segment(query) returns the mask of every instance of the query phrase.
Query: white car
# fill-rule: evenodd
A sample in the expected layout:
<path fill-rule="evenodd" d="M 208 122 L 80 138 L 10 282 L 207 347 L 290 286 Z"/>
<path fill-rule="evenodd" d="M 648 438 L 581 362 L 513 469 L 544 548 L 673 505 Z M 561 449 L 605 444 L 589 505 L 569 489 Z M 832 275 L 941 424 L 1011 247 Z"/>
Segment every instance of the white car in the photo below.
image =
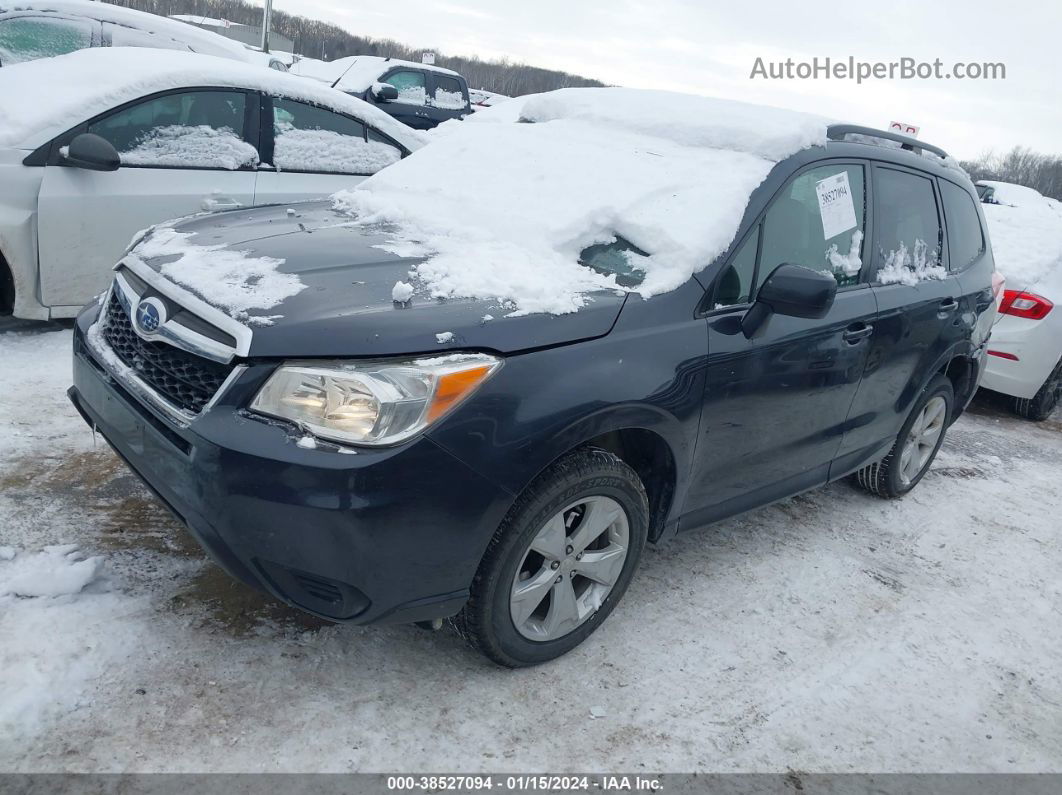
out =
<path fill-rule="evenodd" d="M 193 52 L 252 63 L 261 63 L 261 55 L 228 38 L 173 19 L 93 0 L 0 0 L 0 67 L 95 47 L 143 47 Z"/>
<path fill-rule="evenodd" d="M 982 386 L 1012 397 L 1014 411 L 1030 419 L 1045 420 L 1062 399 L 1062 305 L 1062 275 L 1062 215 L 1055 204 L 1031 188 L 994 181 L 979 181 L 977 185 L 989 229 L 996 266 L 1006 279 L 998 320 L 993 328 Z"/>
<path fill-rule="evenodd" d="M 71 317 L 110 282 L 110 268 L 118 261 L 135 233 L 158 222 L 192 213 L 319 198 L 350 186 L 422 146 L 424 137 L 368 104 L 318 83 L 249 64 L 190 53 L 107 48 L 84 50 L 0 69 L 0 264 L 0 310 L 28 320 Z"/>

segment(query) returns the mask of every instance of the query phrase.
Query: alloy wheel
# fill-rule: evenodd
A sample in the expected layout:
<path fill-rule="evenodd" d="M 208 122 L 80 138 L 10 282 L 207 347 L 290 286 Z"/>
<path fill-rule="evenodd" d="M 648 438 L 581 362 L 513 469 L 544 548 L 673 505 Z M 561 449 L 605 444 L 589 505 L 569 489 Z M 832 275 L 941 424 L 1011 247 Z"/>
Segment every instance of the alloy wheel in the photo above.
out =
<path fill-rule="evenodd" d="M 622 573 L 630 545 L 629 517 L 619 503 L 609 497 L 595 496 L 582 499 L 567 506 L 548 520 L 533 538 L 515 574 L 510 593 L 510 614 L 517 631 L 525 638 L 536 641 L 551 641 L 564 636 L 578 628 L 600 608 Z"/>
<path fill-rule="evenodd" d="M 910 429 L 902 450 L 899 463 L 899 473 L 902 484 L 906 486 L 913 482 L 928 464 L 943 432 L 947 413 L 947 401 L 939 395 L 929 400 L 918 415 Z"/>

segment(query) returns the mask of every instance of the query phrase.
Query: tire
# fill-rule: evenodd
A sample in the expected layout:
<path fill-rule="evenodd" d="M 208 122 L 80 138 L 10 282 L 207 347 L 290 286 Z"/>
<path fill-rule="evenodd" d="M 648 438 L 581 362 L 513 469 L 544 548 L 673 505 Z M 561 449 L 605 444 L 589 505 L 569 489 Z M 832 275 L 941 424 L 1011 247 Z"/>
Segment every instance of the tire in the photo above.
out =
<path fill-rule="evenodd" d="M 891 450 L 884 458 L 857 471 L 854 477 L 859 486 L 871 493 L 887 499 L 900 497 L 912 490 L 920 481 L 931 465 L 942 443 L 954 409 L 954 392 L 950 379 L 938 374 L 927 386 L 904 423 Z M 916 447 L 908 453 L 907 444 L 914 439 L 912 431 L 916 423 L 921 420 L 924 410 L 932 403 L 934 407 L 927 414 L 935 412 L 942 401 L 943 405 L 930 421 L 940 428 L 934 439 L 927 439 L 925 434 L 931 429 L 927 425 L 918 441 L 924 447 Z M 931 445 L 924 443 L 932 441 Z"/>
<path fill-rule="evenodd" d="M 1050 416 L 1062 398 L 1062 361 L 1060 361 L 1049 375 L 1045 382 L 1031 399 L 1014 398 L 1012 406 L 1015 413 L 1027 419 L 1035 421 L 1044 421 Z"/>
<path fill-rule="evenodd" d="M 601 625 L 622 597 L 636 569 L 647 538 L 649 519 L 648 497 L 638 475 L 617 456 L 601 449 L 589 447 L 573 451 L 547 469 L 522 493 L 496 531 L 473 580 L 469 602 L 452 622 L 460 634 L 475 648 L 500 665 L 514 668 L 539 664 L 557 658 L 580 644 Z M 579 573 L 579 566 L 594 572 L 593 579 Z"/>

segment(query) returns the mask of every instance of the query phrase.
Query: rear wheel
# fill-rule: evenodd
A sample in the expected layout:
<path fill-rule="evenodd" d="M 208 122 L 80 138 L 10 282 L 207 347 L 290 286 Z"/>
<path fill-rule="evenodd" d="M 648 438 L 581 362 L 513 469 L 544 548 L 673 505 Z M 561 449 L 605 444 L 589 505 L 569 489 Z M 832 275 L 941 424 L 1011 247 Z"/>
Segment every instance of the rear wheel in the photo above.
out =
<path fill-rule="evenodd" d="M 942 443 L 952 411 L 954 394 L 950 379 L 938 374 L 929 384 L 902 427 L 893 448 L 885 458 L 858 471 L 855 475 L 856 482 L 868 491 L 884 498 L 900 497 L 913 489 L 928 470 Z"/>
<path fill-rule="evenodd" d="M 475 647 L 498 664 L 513 667 L 533 665 L 555 659 L 581 643 L 604 621 L 624 593 L 637 566 L 647 535 L 649 514 L 646 493 L 638 475 L 617 456 L 598 448 L 584 448 L 567 455 L 536 479 L 520 497 L 494 535 L 473 582 L 469 602 L 453 622 L 461 634 Z"/>
<path fill-rule="evenodd" d="M 1013 411 L 1023 417 L 1035 421 L 1042 421 L 1047 419 L 1058 405 L 1062 396 L 1062 360 L 1060 360 L 1045 382 L 1031 399 L 1015 398 L 1013 402 Z"/>

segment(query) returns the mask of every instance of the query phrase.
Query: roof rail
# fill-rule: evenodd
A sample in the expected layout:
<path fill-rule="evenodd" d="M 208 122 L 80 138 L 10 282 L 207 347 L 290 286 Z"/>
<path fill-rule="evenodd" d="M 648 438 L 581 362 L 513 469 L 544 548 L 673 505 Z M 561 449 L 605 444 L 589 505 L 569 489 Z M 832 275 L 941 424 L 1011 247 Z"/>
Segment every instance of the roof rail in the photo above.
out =
<path fill-rule="evenodd" d="M 827 134 L 828 140 L 843 141 L 848 134 L 856 134 L 899 142 L 902 149 L 920 154 L 924 151 L 928 151 L 944 159 L 948 159 L 948 154 L 940 148 L 920 141 L 912 137 L 892 132 L 858 125 L 846 124 L 837 124 L 828 126 Z"/>

